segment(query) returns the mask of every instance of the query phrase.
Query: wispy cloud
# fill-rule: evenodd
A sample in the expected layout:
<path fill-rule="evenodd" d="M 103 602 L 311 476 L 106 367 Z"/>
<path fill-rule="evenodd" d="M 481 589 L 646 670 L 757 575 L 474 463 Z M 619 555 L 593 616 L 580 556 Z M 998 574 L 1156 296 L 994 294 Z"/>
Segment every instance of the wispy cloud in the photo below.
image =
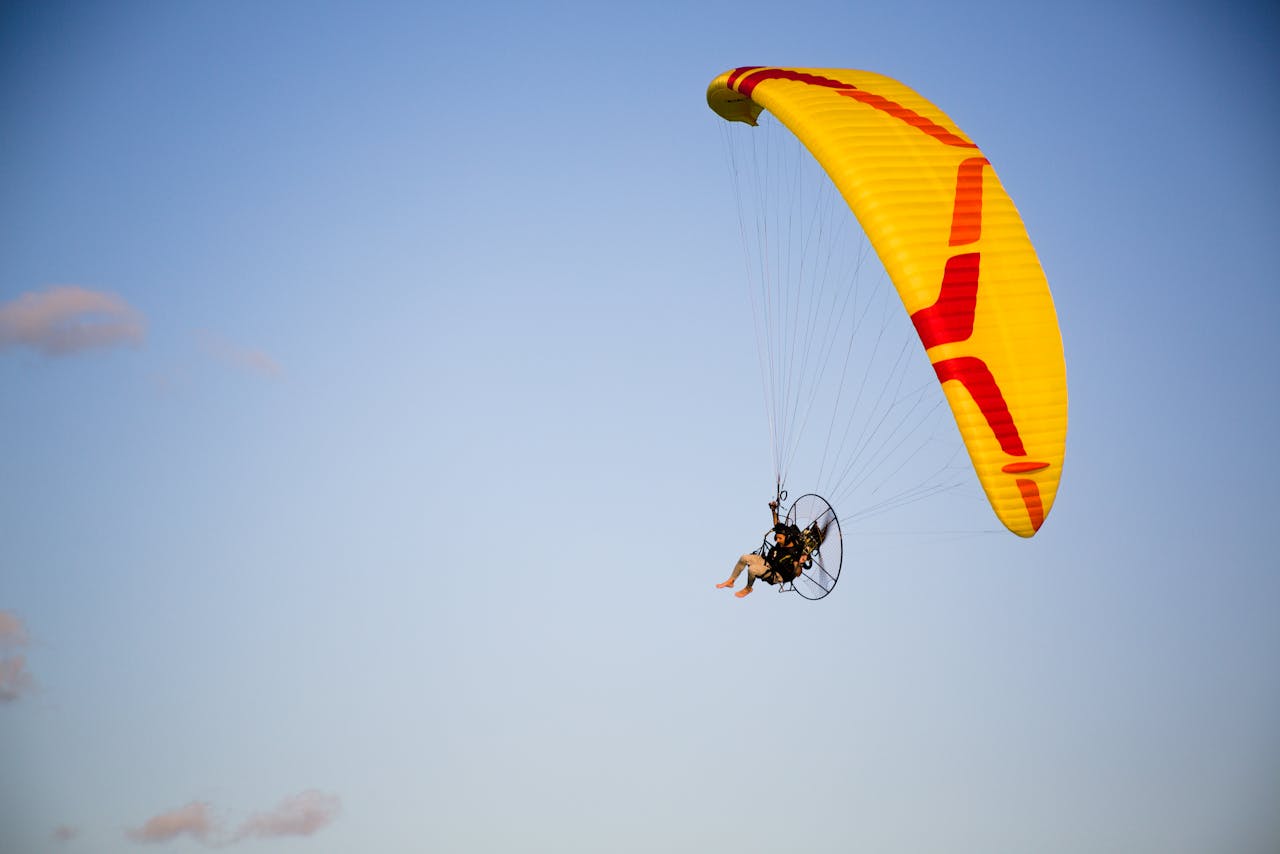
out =
<path fill-rule="evenodd" d="M 227 824 L 215 819 L 211 805 L 204 802 L 192 802 L 183 807 L 158 814 L 139 827 L 127 831 L 128 838 L 141 843 L 163 843 L 185 836 L 212 846 L 231 845 L 244 840 L 311 836 L 332 822 L 341 809 L 338 796 L 314 790 L 308 790 L 283 800 L 275 809 L 251 815 L 232 835 Z"/>
<path fill-rule="evenodd" d="M 12 702 L 17 700 L 34 688 L 34 681 L 26 668 L 25 658 L 19 655 L 0 659 L 0 702 Z"/>
<path fill-rule="evenodd" d="M 79 836 L 79 828 L 69 825 L 60 825 L 52 832 L 52 837 L 55 842 L 63 843 L 72 841 Z"/>
<path fill-rule="evenodd" d="M 236 836 L 237 839 L 253 837 L 310 836 L 330 823 L 340 811 L 340 801 L 336 796 L 322 792 L 312 790 L 287 798 L 273 811 L 253 815 L 241 827 Z"/>
<path fill-rule="evenodd" d="M 207 331 L 201 331 L 198 335 L 201 348 L 207 353 L 226 365 L 261 376 L 274 378 L 283 375 L 283 368 L 274 358 L 262 350 L 234 343 L 223 337 Z"/>
<path fill-rule="evenodd" d="M 7 646 L 24 646 L 27 642 L 27 635 L 25 627 L 21 619 L 11 612 L 0 610 L 0 648 Z"/>
<path fill-rule="evenodd" d="M 139 344 L 145 339 L 146 321 L 142 314 L 116 295 L 75 286 L 54 286 L 39 292 L 28 292 L 7 303 L 0 304 L 0 349 L 25 346 L 49 356 L 64 356 L 87 350 Z"/>
<path fill-rule="evenodd" d="M 34 681 L 26 667 L 25 656 L 14 654 L 7 654 L 0 658 L 0 702 L 14 702 L 34 688 Z M 10 611 L 0 611 L 0 652 L 7 652 L 25 646 L 28 641 L 27 631 L 21 619 Z"/>
<path fill-rule="evenodd" d="M 182 836 L 187 836 L 203 841 L 209 838 L 213 828 L 208 804 L 201 802 L 194 802 L 182 807 L 159 814 L 146 821 L 143 826 L 128 831 L 129 837 L 139 842 L 153 843 L 170 841 Z"/>

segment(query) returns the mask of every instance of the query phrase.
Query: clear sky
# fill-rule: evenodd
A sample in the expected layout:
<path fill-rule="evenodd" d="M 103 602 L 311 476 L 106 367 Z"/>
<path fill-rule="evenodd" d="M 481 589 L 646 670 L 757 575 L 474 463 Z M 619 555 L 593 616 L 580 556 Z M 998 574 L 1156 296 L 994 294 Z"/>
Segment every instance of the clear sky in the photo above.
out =
<path fill-rule="evenodd" d="M 0 851 L 164 850 L 534 852 L 1264 853 L 1280 850 L 1280 567 L 1275 553 L 1278 411 L 1275 369 L 1280 20 L 1262 3 L 792 3 L 6 3 L 0 13 Z M 862 68 L 897 77 L 942 107 L 984 150 L 1017 203 L 1047 271 L 1063 332 L 1072 405 L 1066 467 L 1055 509 L 1036 538 L 845 535 L 845 570 L 835 594 L 816 604 L 764 590 L 741 602 L 712 587 L 764 531 L 773 484 L 742 260 L 718 123 L 703 97 L 713 75 L 747 63 Z M 90 315 L 93 329 L 40 324 Z"/>

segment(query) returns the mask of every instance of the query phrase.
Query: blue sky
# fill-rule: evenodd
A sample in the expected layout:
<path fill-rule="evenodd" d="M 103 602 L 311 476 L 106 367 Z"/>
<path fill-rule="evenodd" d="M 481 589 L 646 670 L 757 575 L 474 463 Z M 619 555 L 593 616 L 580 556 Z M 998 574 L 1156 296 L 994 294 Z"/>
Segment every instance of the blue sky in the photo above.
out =
<path fill-rule="evenodd" d="M 8 4 L 0 15 L 0 311 L 37 297 L 117 319 L 104 347 L 0 337 L 0 756 L 0 850 L 189 851 L 225 844 L 251 851 L 1246 852 L 1280 848 L 1280 580 L 1270 528 L 1276 507 L 1275 253 L 1278 15 L 1259 4 L 788 3 L 427 5 L 266 3 Z M 841 586 L 819 604 L 765 591 L 741 602 L 712 587 L 763 532 L 773 483 L 738 235 L 719 128 L 702 95 L 714 74 L 746 63 L 865 68 L 901 79 L 941 106 L 983 149 L 1018 205 L 1049 277 L 1063 332 L 1072 405 L 1065 474 L 1053 513 L 1036 538 L 847 535 Z"/>

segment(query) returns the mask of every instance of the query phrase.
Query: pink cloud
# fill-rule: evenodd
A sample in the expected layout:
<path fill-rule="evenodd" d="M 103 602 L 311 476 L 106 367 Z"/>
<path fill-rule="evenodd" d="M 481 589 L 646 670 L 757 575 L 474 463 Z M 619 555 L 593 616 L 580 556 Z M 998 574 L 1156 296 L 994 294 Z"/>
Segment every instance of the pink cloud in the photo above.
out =
<path fill-rule="evenodd" d="M 34 681 L 25 668 L 25 658 L 21 656 L 0 658 L 0 702 L 12 702 L 17 700 L 25 693 L 29 692 L 34 686 Z"/>
<path fill-rule="evenodd" d="M 24 646 L 27 642 L 27 635 L 23 621 L 11 612 L 0 610 L 0 646 Z"/>
<path fill-rule="evenodd" d="M 75 839 L 79 836 L 79 829 L 69 825 L 60 825 L 52 832 L 52 838 L 57 842 L 63 843 L 71 841 Z"/>
<path fill-rule="evenodd" d="M 34 687 L 34 681 L 26 668 L 25 658 L 20 655 L 0 657 L 0 702 L 14 702 Z M 10 649 L 25 646 L 29 640 L 23 621 L 13 613 L 6 611 L 0 611 L 0 649 Z"/>
<path fill-rule="evenodd" d="M 160 814 L 150 819 L 141 827 L 129 831 L 128 835 L 137 842 L 164 842 L 186 835 L 202 841 L 211 834 L 212 826 L 208 803 L 194 802 L 183 807 Z"/>
<path fill-rule="evenodd" d="M 210 805 L 203 802 L 193 802 L 183 807 L 159 814 L 150 819 L 141 827 L 129 830 L 126 834 L 135 841 L 143 843 L 162 843 L 186 836 L 212 846 L 222 847 L 249 839 L 312 835 L 332 822 L 341 807 L 338 797 L 313 789 L 285 799 L 274 810 L 251 815 L 234 835 L 229 835 L 222 824 L 214 819 Z"/>
<path fill-rule="evenodd" d="M 223 363 L 244 371 L 268 377 L 277 377 L 283 374 L 283 368 L 274 358 L 262 350 L 235 344 L 210 332 L 199 332 L 199 340 L 202 348 Z"/>
<path fill-rule="evenodd" d="M 7 303 L 0 304 L 0 350 L 10 347 L 26 346 L 50 356 L 63 356 L 90 349 L 139 344 L 145 338 L 146 324 L 144 316 L 116 295 L 75 286 L 55 286 L 40 292 L 28 292 Z"/>
<path fill-rule="evenodd" d="M 329 824 L 336 816 L 340 808 L 340 802 L 337 796 L 312 790 L 285 799 L 274 811 L 254 815 L 244 822 L 236 838 L 255 837 L 308 836 Z"/>

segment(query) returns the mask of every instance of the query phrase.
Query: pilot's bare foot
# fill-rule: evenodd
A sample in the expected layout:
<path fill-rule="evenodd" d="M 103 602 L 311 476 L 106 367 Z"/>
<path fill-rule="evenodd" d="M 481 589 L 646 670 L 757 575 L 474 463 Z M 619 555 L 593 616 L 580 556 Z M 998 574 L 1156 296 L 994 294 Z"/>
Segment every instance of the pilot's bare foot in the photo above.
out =
<path fill-rule="evenodd" d="M 736 591 L 734 595 L 738 598 L 743 598 L 752 592 L 752 587 L 745 587 L 743 590 Z"/>
<path fill-rule="evenodd" d="M 716 585 L 716 588 L 719 589 L 727 587 L 732 587 L 734 583 L 734 579 L 729 579 Z"/>

